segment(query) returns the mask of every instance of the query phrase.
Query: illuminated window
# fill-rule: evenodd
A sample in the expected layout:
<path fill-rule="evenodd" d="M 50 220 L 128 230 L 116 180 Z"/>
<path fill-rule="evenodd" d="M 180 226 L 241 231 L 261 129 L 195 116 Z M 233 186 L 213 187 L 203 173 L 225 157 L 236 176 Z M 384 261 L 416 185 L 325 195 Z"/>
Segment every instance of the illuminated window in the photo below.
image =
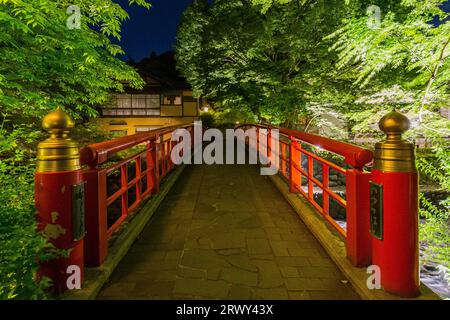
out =
<path fill-rule="evenodd" d="M 144 127 L 136 127 L 135 130 L 136 133 L 145 132 L 146 132 L 160 128 L 162 127 L 160 126 L 146 126 Z"/>
<path fill-rule="evenodd" d="M 151 95 L 139 94 L 134 95 L 126 94 L 116 95 L 109 104 L 108 106 L 102 109 L 102 116 L 115 116 L 117 117 L 124 116 L 128 117 L 133 116 L 138 116 L 142 117 L 151 116 L 160 116 L 160 94 L 149 94 Z"/>
<path fill-rule="evenodd" d="M 161 105 L 181 105 L 182 103 L 182 99 L 181 95 L 166 94 L 161 96 L 162 97 L 161 101 L 162 101 Z"/>

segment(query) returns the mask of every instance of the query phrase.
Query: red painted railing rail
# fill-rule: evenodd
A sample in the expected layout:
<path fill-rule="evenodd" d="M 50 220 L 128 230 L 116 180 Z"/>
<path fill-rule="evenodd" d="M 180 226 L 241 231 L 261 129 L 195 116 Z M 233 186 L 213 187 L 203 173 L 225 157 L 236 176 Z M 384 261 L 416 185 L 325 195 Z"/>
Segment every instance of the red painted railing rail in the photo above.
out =
<path fill-rule="evenodd" d="M 112 156 L 120 152 L 151 140 L 155 139 L 158 134 L 160 136 L 171 133 L 176 129 L 193 127 L 190 125 L 184 125 L 182 126 L 173 126 L 156 129 L 148 132 L 139 133 L 132 135 L 126 136 L 111 140 L 93 144 L 85 147 L 80 150 L 80 161 L 82 165 L 87 165 L 94 167 L 107 161 Z"/>
<path fill-rule="evenodd" d="M 369 181 L 372 173 L 366 172 L 362 169 L 373 160 L 373 153 L 369 150 L 350 144 L 311 134 L 289 129 L 255 124 L 244 124 L 237 127 L 243 129 L 256 128 L 257 146 L 259 152 L 266 151 L 268 156 L 273 152 L 278 152 L 278 160 L 280 165 L 279 174 L 287 180 L 289 184 L 290 192 L 300 194 L 324 217 L 326 221 L 346 239 L 348 257 L 355 266 L 365 266 L 371 264 L 371 239 L 369 231 L 370 215 Z M 304 143 L 323 150 L 342 156 L 345 162 L 350 168 L 344 168 L 305 148 Z M 346 229 L 333 219 L 330 207 L 332 200 L 346 210 Z M 331 170 L 337 175 L 345 175 L 345 196 L 341 195 L 330 187 Z M 272 132 L 275 129 L 279 130 L 280 137 L 279 145 L 276 149 L 271 140 Z M 319 177 L 314 174 L 314 168 L 318 165 L 320 166 L 322 175 Z M 322 198 L 320 202 L 315 195 L 317 189 L 321 191 Z"/>
<path fill-rule="evenodd" d="M 252 126 L 265 129 L 278 129 L 281 134 L 287 137 L 293 137 L 303 142 L 344 157 L 346 163 L 355 168 L 362 168 L 372 162 L 373 158 L 373 152 L 369 150 L 347 143 L 316 135 L 290 129 L 272 126 L 257 125 L 250 125 Z M 240 127 L 250 126 L 245 124 Z"/>

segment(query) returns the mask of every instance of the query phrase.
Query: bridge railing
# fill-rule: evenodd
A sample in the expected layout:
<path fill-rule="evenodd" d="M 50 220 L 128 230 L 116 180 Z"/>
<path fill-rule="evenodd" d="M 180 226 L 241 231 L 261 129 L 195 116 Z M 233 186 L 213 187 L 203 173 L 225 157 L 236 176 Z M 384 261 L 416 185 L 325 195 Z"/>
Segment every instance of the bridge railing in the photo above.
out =
<path fill-rule="evenodd" d="M 346 242 L 347 255 L 355 266 L 365 266 L 371 264 L 377 267 L 380 284 L 386 291 L 405 297 L 417 297 L 420 293 L 419 269 L 418 212 L 418 173 L 416 168 L 414 145 L 403 139 L 402 135 L 408 130 L 410 123 L 407 117 L 394 110 L 380 119 L 379 126 L 386 138 L 375 145 L 375 158 L 371 151 L 349 144 L 322 137 L 293 130 L 252 124 L 240 126 L 245 129 L 252 128 L 258 142 L 262 142 L 262 149 L 258 149 L 261 160 L 268 158 L 271 172 L 273 162 L 281 162 L 278 173 L 287 180 L 291 191 L 304 197 Z M 38 278 L 45 276 L 53 280 L 55 292 L 63 292 L 76 287 L 83 282 L 84 266 L 100 266 L 107 255 L 108 241 L 145 198 L 158 191 L 162 178 L 174 168 L 170 155 L 174 146 L 171 141 L 172 132 L 183 127 L 190 131 L 191 144 L 197 135 L 193 125 L 165 128 L 87 146 L 80 151 L 77 143 L 70 138 L 70 132 L 76 126 L 74 120 L 59 107 L 46 116 L 42 123 L 49 136 L 38 145 L 35 181 L 35 201 L 38 230 L 57 248 L 67 250 L 68 256 L 40 262 Z M 346 209 L 346 229 L 333 220 L 334 209 L 330 205 L 332 200 Z M 345 177 L 345 198 L 332 186 L 331 170 Z M 343 157 L 344 165 L 327 159 L 315 150 L 325 150 Z M 126 149 L 129 156 L 124 159 L 119 156 L 114 163 L 114 156 Z M 370 173 L 363 170 L 374 158 L 374 165 Z M 317 189 L 321 191 L 322 201 L 313 195 Z M 278 132 L 282 135 L 280 140 L 271 139 Z M 317 166 L 321 169 L 314 173 Z"/>
<path fill-rule="evenodd" d="M 364 171 L 364 167 L 372 162 L 373 153 L 369 150 L 346 143 L 315 135 L 289 129 L 250 124 L 245 124 L 238 127 L 245 130 L 256 127 L 256 132 L 258 151 L 266 154 L 269 159 L 272 152 L 276 152 L 279 163 L 279 175 L 286 179 L 289 185 L 290 192 L 301 194 L 346 241 L 347 256 L 355 266 L 370 266 L 371 258 L 370 211 L 370 187 L 369 183 L 372 173 Z M 334 201 L 346 211 L 346 228 L 339 224 L 332 216 L 330 205 Z M 330 187 L 330 180 L 331 172 L 334 172 L 334 176 L 340 175 L 345 177 L 345 196 L 340 195 L 334 188 Z M 326 159 L 313 151 L 314 150 L 327 151 L 342 157 L 344 162 L 348 168 L 344 167 Z M 271 145 L 272 129 L 278 129 L 280 137 L 278 149 Z M 321 194 L 321 201 L 317 196 Z M 314 169 L 319 165 L 319 170 Z M 320 173 L 315 175 L 315 171 Z"/>
<path fill-rule="evenodd" d="M 180 128 L 188 129 L 193 133 L 193 125 L 167 127 L 90 145 L 81 149 L 80 156 L 81 164 L 90 167 L 83 171 L 83 177 L 86 182 L 86 235 L 84 243 L 85 261 L 87 266 L 100 266 L 107 256 L 108 242 L 114 234 L 142 202 L 152 194 L 158 193 L 161 180 L 175 168 L 170 157 L 174 144 L 171 140 L 172 132 Z M 120 152 L 132 153 L 128 157 L 117 162 L 110 161 Z"/>

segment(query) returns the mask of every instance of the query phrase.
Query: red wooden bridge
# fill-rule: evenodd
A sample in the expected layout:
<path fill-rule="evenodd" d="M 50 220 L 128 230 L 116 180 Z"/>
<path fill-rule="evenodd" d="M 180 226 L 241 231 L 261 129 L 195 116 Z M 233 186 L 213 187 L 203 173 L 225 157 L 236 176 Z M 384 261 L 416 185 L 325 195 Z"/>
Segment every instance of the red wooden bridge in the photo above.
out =
<path fill-rule="evenodd" d="M 244 138 L 249 147 L 280 163 L 278 175 L 268 177 L 260 175 L 258 165 L 174 165 L 171 154 L 176 142 L 172 141 L 172 133 L 181 127 L 169 127 L 95 144 L 80 149 L 67 137 L 74 122 L 60 109 L 44 118 L 44 127 L 52 136 L 39 146 L 36 180 L 36 203 L 40 228 L 57 248 L 70 249 L 68 257 L 41 263 L 41 274 L 54 280 L 54 291 L 67 298 L 144 299 L 391 299 L 398 297 L 434 298 L 419 282 L 418 257 L 417 173 L 414 166 L 413 148 L 400 137 L 407 128 L 407 119 L 395 111 L 382 119 L 381 126 L 388 138 L 376 146 L 374 165 L 372 151 L 327 138 L 288 129 L 249 124 L 236 128 L 248 132 L 253 129 L 258 137 L 255 144 Z M 274 130 L 281 135 L 277 146 L 272 145 Z M 194 137 L 194 125 L 183 126 Z"/>

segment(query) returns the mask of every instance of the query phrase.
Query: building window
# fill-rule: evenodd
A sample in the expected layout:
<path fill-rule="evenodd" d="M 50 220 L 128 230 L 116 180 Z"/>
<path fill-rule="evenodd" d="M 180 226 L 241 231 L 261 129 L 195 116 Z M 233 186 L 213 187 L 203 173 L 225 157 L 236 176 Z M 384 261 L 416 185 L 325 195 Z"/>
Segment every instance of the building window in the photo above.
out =
<path fill-rule="evenodd" d="M 147 126 L 143 127 L 136 127 L 135 130 L 136 133 L 146 132 L 160 128 L 162 127 L 160 126 Z"/>
<path fill-rule="evenodd" d="M 150 95 L 140 94 L 134 95 L 126 94 L 122 94 L 116 96 L 114 101 L 110 104 L 110 106 L 102 109 L 102 115 L 105 116 L 131 117 L 134 116 L 160 116 L 160 95 Z"/>
<path fill-rule="evenodd" d="M 117 99 L 117 108 L 126 109 L 127 109 L 131 108 L 132 104 L 132 96 L 127 94 L 122 94 L 124 95 L 118 95 L 116 99 Z"/>
<path fill-rule="evenodd" d="M 182 97 L 181 95 L 169 94 L 165 94 L 161 96 L 161 104 L 164 105 L 182 105 Z"/>
<path fill-rule="evenodd" d="M 125 125 L 126 127 L 127 123 L 126 121 L 112 121 L 108 124 L 111 126 L 123 126 Z"/>

